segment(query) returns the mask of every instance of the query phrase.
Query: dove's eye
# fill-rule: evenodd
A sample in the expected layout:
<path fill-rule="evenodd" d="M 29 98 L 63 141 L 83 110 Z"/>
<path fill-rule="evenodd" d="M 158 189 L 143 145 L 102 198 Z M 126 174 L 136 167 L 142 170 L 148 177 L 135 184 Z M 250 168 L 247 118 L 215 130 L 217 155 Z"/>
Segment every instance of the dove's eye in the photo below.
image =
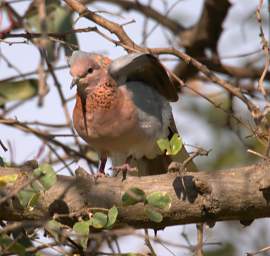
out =
<path fill-rule="evenodd" d="M 93 68 L 90 68 L 86 71 L 90 74 L 93 72 Z"/>

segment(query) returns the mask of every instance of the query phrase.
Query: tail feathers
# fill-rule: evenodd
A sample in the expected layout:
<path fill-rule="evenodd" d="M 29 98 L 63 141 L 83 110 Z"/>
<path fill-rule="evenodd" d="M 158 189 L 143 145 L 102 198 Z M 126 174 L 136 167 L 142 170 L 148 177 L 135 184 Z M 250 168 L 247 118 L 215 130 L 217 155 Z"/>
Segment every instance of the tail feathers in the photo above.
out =
<path fill-rule="evenodd" d="M 164 155 L 159 155 L 152 159 L 149 159 L 145 157 L 142 158 L 137 160 L 135 164 L 138 170 L 138 175 L 140 176 L 155 175 L 162 174 L 166 173 L 169 165 L 171 161 L 169 157 Z"/>

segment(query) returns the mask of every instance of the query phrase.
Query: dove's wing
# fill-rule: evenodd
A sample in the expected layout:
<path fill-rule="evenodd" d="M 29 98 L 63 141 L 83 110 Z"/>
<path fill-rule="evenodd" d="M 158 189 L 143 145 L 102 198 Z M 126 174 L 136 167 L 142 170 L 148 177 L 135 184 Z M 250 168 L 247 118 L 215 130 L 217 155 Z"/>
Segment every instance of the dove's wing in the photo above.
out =
<path fill-rule="evenodd" d="M 152 87 L 156 90 L 168 100 L 171 101 L 177 101 L 178 97 L 176 89 L 170 79 L 167 72 L 163 66 L 156 57 L 150 54 L 142 53 L 133 53 L 121 57 L 113 61 L 109 66 L 109 72 L 113 78 L 122 84 L 126 82 L 133 81 L 140 81 Z"/>

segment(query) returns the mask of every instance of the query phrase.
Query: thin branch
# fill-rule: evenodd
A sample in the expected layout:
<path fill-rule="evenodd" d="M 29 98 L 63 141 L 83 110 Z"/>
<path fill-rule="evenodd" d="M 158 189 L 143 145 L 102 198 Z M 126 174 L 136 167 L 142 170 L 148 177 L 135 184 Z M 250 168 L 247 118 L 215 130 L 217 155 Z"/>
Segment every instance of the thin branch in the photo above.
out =
<path fill-rule="evenodd" d="M 144 229 L 145 235 L 145 243 L 149 250 L 150 250 L 151 256 L 157 256 L 156 251 L 155 253 L 154 249 L 151 244 L 149 236 L 148 229 Z"/>
<path fill-rule="evenodd" d="M 269 52 L 269 46 L 268 42 L 265 37 L 262 24 L 261 9 L 263 5 L 263 0 L 260 0 L 256 12 L 256 17 L 259 24 L 261 42 L 265 57 L 265 62 L 264 69 L 258 82 L 258 87 L 262 94 L 266 97 L 267 94 L 266 93 L 264 86 L 264 80 L 269 68 L 270 61 Z"/>
<path fill-rule="evenodd" d="M 204 226 L 201 222 L 200 224 L 196 224 L 197 232 L 197 242 L 196 251 L 195 249 L 196 256 L 201 256 L 205 255 L 203 253 L 203 234 L 204 230 L 203 229 Z"/>
<path fill-rule="evenodd" d="M 9 151 L 8 150 L 7 148 L 4 144 L 0 138 L 0 145 L 5 152 Z"/>

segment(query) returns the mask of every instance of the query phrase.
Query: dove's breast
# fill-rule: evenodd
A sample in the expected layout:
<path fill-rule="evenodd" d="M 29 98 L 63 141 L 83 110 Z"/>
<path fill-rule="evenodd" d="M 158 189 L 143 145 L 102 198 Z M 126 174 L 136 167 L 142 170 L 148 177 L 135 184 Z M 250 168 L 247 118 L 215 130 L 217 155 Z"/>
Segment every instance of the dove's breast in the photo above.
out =
<path fill-rule="evenodd" d="M 124 85 L 122 85 L 112 91 L 107 88 L 99 89 L 92 94 L 87 96 L 85 102 L 85 113 L 83 113 L 83 105 L 82 99 L 78 96 L 73 116 L 75 128 L 81 137 L 100 153 L 104 152 L 113 157 L 124 158 L 131 155 L 135 158 L 140 158 L 144 156 L 151 158 L 155 157 L 159 152 L 156 142 L 160 137 L 167 137 L 169 132 L 168 128 L 170 123 L 170 118 L 172 117 L 170 105 L 164 97 L 160 95 L 152 88 L 140 82 L 129 82 Z M 82 111 L 78 111 L 80 108 Z"/>

